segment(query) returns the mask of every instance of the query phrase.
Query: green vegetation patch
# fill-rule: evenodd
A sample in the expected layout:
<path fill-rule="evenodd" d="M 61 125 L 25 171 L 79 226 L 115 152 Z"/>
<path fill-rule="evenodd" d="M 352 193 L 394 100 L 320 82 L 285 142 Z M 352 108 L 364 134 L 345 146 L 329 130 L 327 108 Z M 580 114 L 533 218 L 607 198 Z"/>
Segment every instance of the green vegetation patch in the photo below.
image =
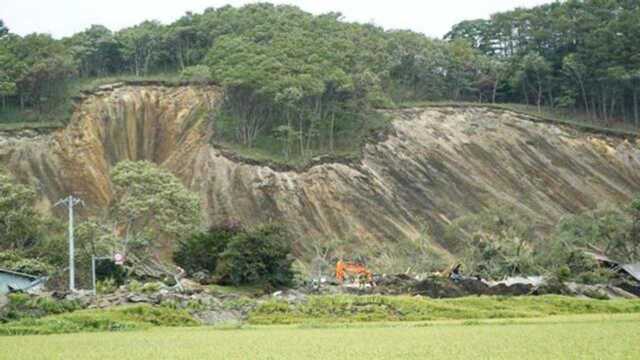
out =
<path fill-rule="evenodd" d="M 557 296 L 527 297 L 475 297 L 441 300 L 410 297 L 368 296 L 343 296 L 318 296 L 310 297 L 307 303 L 291 304 L 283 301 L 273 300 L 259 305 L 249 316 L 249 323 L 262 325 L 271 324 L 299 324 L 311 322 L 328 323 L 359 322 L 413 321 L 528 318 L 536 318 L 554 315 L 640 313 L 640 300 L 617 300 L 609 301 L 580 299 Z"/>
<path fill-rule="evenodd" d="M 8 294 L 8 304 L 0 310 L 0 323 L 8 322 L 17 320 L 37 318 L 49 315 L 61 314 L 81 309 L 81 307 L 78 301 L 66 300 L 57 300 L 47 297 L 32 297 L 26 294 L 18 293 Z"/>
<path fill-rule="evenodd" d="M 0 335 L 36 335 L 84 332 L 140 330 L 156 326 L 170 327 L 175 326 L 193 326 L 198 324 L 186 311 L 166 308 L 166 307 L 134 306 L 103 310 L 85 310 L 62 315 L 49 316 L 37 319 L 29 318 L 6 324 L 0 326 Z"/>
<path fill-rule="evenodd" d="M 640 329 L 639 315 L 620 315 L 555 317 L 523 322 L 502 323 L 429 324 L 381 324 L 317 327 L 262 326 L 221 331 L 212 327 L 190 328 L 165 328 L 133 333 L 93 333 L 39 337 L 0 337 L 0 357 L 16 360 L 29 359 L 101 360 L 112 359 L 156 359 L 160 358 L 183 359 L 372 359 L 497 359 L 507 358 L 528 359 L 635 359 L 637 355 L 637 333 Z"/>

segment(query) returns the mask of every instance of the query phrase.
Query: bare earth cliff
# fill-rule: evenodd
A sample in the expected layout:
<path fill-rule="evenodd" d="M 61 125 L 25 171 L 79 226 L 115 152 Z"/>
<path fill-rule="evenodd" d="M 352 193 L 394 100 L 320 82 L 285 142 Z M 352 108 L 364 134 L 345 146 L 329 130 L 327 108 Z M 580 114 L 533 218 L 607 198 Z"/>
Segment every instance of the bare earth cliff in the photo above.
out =
<path fill-rule="evenodd" d="M 67 128 L 46 135 L 30 131 L 0 134 L 0 165 L 6 167 L 21 181 L 35 185 L 42 195 L 41 208 L 46 211 L 55 200 L 72 192 L 84 198 L 90 212 L 106 205 L 112 195 L 107 173 L 120 160 L 148 160 L 161 164 L 175 173 L 193 190 L 199 193 L 208 223 L 230 217 L 249 222 L 279 220 L 290 225 L 302 241 L 324 238 L 358 239 L 369 242 L 406 240 L 417 237 L 425 222 L 436 229 L 455 218 L 497 203 L 513 204 L 543 219 L 556 219 L 564 214 L 596 207 L 599 203 L 627 201 L 640 189 L 640 148 L 633 142 L 620 138 L 584 133 L 574 129 L 531 121 L 515 113 L 481 108 L 433 108 L 393 111 L 394 128 L 387 140 L 366 145 L 360 164 L 329 163 L 317 165 L 303 172 L 284 172 L 242 162 L 226 156 L 209 143 L 212 132 L 207 116 L 219 103 L 221 90 L 208 86 L 121 86 L 104 88 L 81 99 Z"/>

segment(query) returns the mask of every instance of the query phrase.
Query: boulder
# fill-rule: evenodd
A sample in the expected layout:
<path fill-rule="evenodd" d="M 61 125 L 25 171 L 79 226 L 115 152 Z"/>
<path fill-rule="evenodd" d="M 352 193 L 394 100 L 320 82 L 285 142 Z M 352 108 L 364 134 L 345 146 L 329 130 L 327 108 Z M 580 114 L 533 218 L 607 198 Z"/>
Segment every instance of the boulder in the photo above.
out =
<path fill-rule="evenodd" d="M 306 302 L 308 297 L 304 294 L 299 291 L 292 289 L 286 289 L 288 290 L 283 290 L 275 292 L 272 295 L 273 298 L 286 301 L 289 303 L 299 303 Z"/>
<path fill-rule="evenodd" d="M 127 301 L 131 303 L 155 303 L 155 301 L 152 301 L 151 297 L 144 294 L 132 293 L 127 295 Z"/>
<path fill-rule="evenodd" d="M 203 285 L 207 285 L 212 283 L 212 279 L 211 274 L 207 271 L 200 271 L 195 273 L 190 277 L 192 278 L 199 283 Z"/>
<path fill-rule="evenodd" d="M 182 291 L 188 294 L 190 294 L 202 292 L 205 290 L 203 286 L 198 283 L 194 281 L 189 279 L 184 278 L 179 280 L 182 288 Z"/>
<path fill-rule="evenodd" d="M 240 313 L 235 311 L 218 311 L 207 310 L 193 313 L 194 318 L 204 325 L 208 325 L 233 324 L 238 324 L 242 322 L 242 317 Z"/>

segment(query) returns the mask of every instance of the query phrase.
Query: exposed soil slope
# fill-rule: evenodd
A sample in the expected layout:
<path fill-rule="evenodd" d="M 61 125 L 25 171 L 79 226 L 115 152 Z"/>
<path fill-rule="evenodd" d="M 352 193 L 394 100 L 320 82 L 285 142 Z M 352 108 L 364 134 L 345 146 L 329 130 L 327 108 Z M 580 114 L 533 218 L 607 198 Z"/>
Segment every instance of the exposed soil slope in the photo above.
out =
<path fill-rule="evenodd" d="M 366 241 L 396 241 L 415 238 L 426 221 L 436 229 L 457 217 L 497 203 L 509 203 L 551 222 L 564 214 L 594 207 L 601 203 L 627 201 L 640 189 L 640 148 L 633 142 L 620 138 L 586 133 L 570 128 L 529 121 L 514 113 L 483 108 L 452 108 L 444 107 L 391 111 L 394 121 L 392 134 L 385 140 L 365 146 L 361 162 L 318 164 L 302 172 L 280 171 L 230 158 L 209 143 L 212 133 L 208 117 L 222 96 L 220 90 L 212 86 L 132 86 L 124 85 L 104 88 L 81 99 L 68 127 L 45 135 L 30 131 L 0 134 L 0 162 L 22 181 L 36 185 L 42 195 L 42 209 L 48 209 L 55 200 L 71 192 L 83 197 L 90 210 L 105 206 L 112 195 L 107 173 L 116 162 L 128 159 L 154 161 L 173 171 L 193 190 L 200 194 L 207 221 L 212 222 L 231 217 L 248 222 L 276 220 L 286 223 L 303 239 L 336 237 Z"/>

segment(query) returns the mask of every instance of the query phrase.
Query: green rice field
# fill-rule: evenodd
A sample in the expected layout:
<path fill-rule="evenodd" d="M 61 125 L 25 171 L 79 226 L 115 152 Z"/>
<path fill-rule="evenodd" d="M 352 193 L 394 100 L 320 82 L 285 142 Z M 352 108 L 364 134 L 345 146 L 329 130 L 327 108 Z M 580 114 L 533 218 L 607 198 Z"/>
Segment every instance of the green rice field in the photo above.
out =
<path fill-rule="evenodd" d="M 427 359 L 637 359 L 640 354 L 640 314 L 619 314 L 555 316 L 533 319 L 465 320 L 405 323 L 339 324 L 308 323 L 289 326 L 276 326 L 155 328 L 144 331 L 0 337 L 0 358 L 16 360 L 55 359 L 155 359 Z"/>

